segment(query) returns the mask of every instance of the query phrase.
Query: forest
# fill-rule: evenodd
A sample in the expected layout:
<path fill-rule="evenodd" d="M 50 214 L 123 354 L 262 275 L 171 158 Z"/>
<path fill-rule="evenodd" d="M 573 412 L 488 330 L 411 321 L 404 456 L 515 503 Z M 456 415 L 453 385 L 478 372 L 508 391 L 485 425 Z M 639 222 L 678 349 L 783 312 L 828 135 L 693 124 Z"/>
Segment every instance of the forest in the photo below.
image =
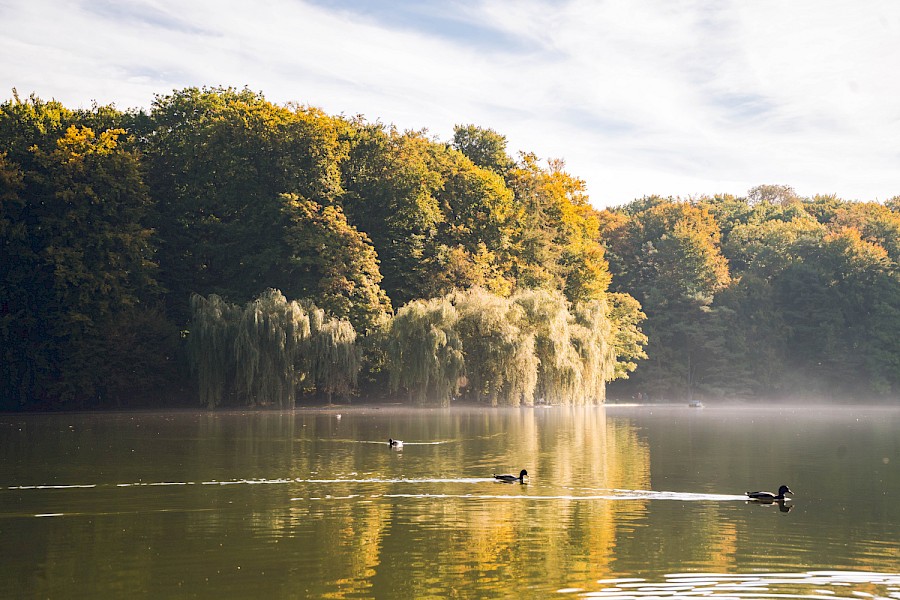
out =
<path fill-rule="evenodd" d="M 394 401 L 429 407 L 462 402 L 491 405 L 590 404 L 629 397 L 668 402 L 696 398 L 749 402 L 773 400 L 896 401 L 900 387 L 900 196 L 883 202 L 847 201 L 828 194 L 801 198 L 787 185 L 758 185 L 742 197 L 723 195 L 683 198 L 649 196 L 603 210 L 592 207 L 584 181 L 566 171 L 564 162 L 523 152 L 511 157 L 503 134 L 474 125 L 457 125 L 451 140 L 298 104 L 276 105 L 246 88 L 189 88 L 158 96 L 148 110 L 95 105 L 85 110 L 15 93 L 0 105 L 0 410 L 271 406 L 286 409 L 302 403 Z"/>

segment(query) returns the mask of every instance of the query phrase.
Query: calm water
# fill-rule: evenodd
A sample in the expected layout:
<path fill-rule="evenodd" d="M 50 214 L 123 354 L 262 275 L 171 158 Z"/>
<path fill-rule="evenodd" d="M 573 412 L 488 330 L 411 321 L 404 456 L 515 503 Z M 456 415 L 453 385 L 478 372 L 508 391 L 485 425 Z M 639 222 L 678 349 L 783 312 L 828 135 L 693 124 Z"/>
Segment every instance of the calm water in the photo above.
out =
<path fill-rule="evenodd" d="M 274 413 L 203 413 L 0 415 L 0 598 L 241 598 L 654 597 L 689 596 L 821 598 L 900 598 L 900 409 L 748 409 L 612 406 L 603 408 L 405 410 L 384 408 Z M 748 489 L 775 489 L 786 482 L 796 494 L 786 506 L 747 504 L 741 495 Z M 492 472 L 517 473 L 523 467 L 532 475 L 527 485 L 494 483 Z M 388 448 L 388 436 L 406 441 L 402 451 Z"/>

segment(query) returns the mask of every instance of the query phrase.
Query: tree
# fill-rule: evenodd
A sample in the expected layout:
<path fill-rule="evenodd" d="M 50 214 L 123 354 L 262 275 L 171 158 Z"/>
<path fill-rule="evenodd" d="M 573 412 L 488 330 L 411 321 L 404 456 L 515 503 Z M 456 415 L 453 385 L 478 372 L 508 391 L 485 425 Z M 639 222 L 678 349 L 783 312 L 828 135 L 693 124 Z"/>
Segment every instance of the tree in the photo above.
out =
<path fill-rule="evenodd" d="M 779 220 L 769 220 L 759 223 L 750 223 L 743 225 L 738 225 L 733 228 L 722 251 L 728 258 L 730 266 L 738 273 L 750 272 L 763 277 L 771 277 L 785 268 L 796 259 L 793 250 L 796 244 L 803 239 L 820 239 L 826 234 L 826 228 L 810 217 L 804 216 L 787 221 Z"/>
<path fill-rule="evenodd" d="M 343 184 L 346 191 L 341 201 L 349 223 L 368 236 L 377 252 L 384 278 L 382 285 L 394 305 L 399 306 L 427 295 L 436 287 L 432 281 L 437 253 L 438 224 L 445 218 L 435 194 L 443 179 L 432 167 L 431 142 L 415 132 L 401 134 L 394 129 L 387 131 L 380 126 L 356 121 L 354 127 L 349 158 L 344 165 Z"/>
<path fill-rule="evenodd" d="M 708 211 L 684 202 L 668 202 L 658 204 L 636 215 L 630 220 L 625 234 L 614 251 L 620 262 L 616 278 L 619 291 L 627 290 L 636 295 L 648 313 L 671 303 L 691 298 L 696 298 L 708 303 L 716 292 L 724 287 L 729 281 L 728 265 L 719 248 L 720 236 L 717 225 Z"/>
<path fill-rule="evenodd" d="M 768 184 L 755 186 L 748 191 L 747 202 L 751 206 L 762 203 L 786 205 L 797 202 L 801 199 L 790 185 Z"/>
<path fill-rule="evenodd" d="M 551 404 L 569 404 L 582 395 L 582 359 L 572 342 L 572 331 L 573 319 L 569 309 L 569 303 L 561 292 L 554 292 L 547 290 L 522 290 L 514 296 L 513 301 L 522 308 L 528 331 L 532 333 L 534 340 L 534 349 L 538 364 L 536 394 L 540 402 Z"/>
<path fill-rule="evenodd" d="M 519 304 L 477 288 L 466 291 L 453 294 L 451 300 L 459 316 L 456 327 L 458 331 L 465 362 L 466 393 L 477 402 L 486 398 L 491 406 L 503 405 L 517 406 L 523 403 L 532 405 L 538 374 L 538 359 L 535 353 L 535 336 L 526 325 L 524 312 Z"/>
<path fill-rule="evenodd" d="M 504 177 L 515 165 L 515 161 L 507 154 L 507 138 L 492 129 L 486 129 L 470 124 L 468 125 L 458 125 L 454 126 L 453 147 L 472 161 L 475 165 L 492 171 Z"/>
<path fill-rule="evenodd" d="M 896 334 L 900 331 L 896 306 L 891 304 L 900 289 L 897 273 L 883 248 L 865 240 L 856 229 L 842 229 L 829 234 L 820 240 L 800 242 L 795 250 L 800 258 L 776 280 L 776 302 L 781 308 L 790 332 L 786 352 L 794 371 L 795 393 L 817 392 L 828 395 L 857 390 L 881 396 L 896 390 L 898 378 L 897 361 L 890 357 L 898 351 Z"/>
<path fill-rule="evenodd" d="M 508 177 L 519 212 L 517 218 L 519 223 L 512 242 L 515 256 L 512 272 L 520 288 L 545 288 L 562 290 L 570 301 L 575 302 L 601 298 L 609 286 L 610 275 L 599 233 L 600 222 L 586 195 L 584 182 L 566 173 L 562 161 L 550 161 L 548 169 L 541 167 L 536 155 L 524 154 L 519 166 L 511 171 Z"/>
<path fill-rule="evenodd" d="M 285 252 L 273 259 L 274 265 L 271 282 L 280 287 L 293 297 L 311 298 L 332 316 L 350 321 L 359 332 L 364 333 L 374 331 L 385 323 L 391 310 L 390 300 L 379 285 L 382 279 L 376 254 L 367 236 L 349 224 L 340 208 L 335 206 L 323 206 L 291 194 L 281 195 Z"/>
<path fill-rule="evenodd" d="M 461 340 L 456 329 L 459 313 L 447 297 L 438 299 L 413 301 L 400 308 L 391 323 L 386 342 L 387 365 L 390 373 L 390 384 L 393 391 L 403 389 L 408 392 L 410 400 L 420 405 L 432 403 L 442 406 L 449 406 L 451 397 L 458 393 L 461 377 L 466 369 Z"/>
<path fill-rule="evenodd" d="M 225 301 L 217 295 L 206 297 L 195 294 L 191 300 L 192 318 L 189 342 L 191 361 L 198 378 L 201 402 L 211 409 L 229 400 L 249 405 L 273 405 L 279 408 L 293 408 L 301 385 L 313 387 L 331 399 L 335 393 L 347 398 L 354 388 L 360 364 L 355 331 L 348 321 L 332 318 L 310 302 L 288 301 L 280 291 L 271 288 L 242 307 Z"/>
<path fill-rule="evenodd" d="M 574 321 L 571 331 L 572 343 L 579 357 L 581 365 L 581 385 L 578 393 L 571 401 L 576 404 L 602 404 L 606 399 L 607 383 L 616 378 L 619 363 L 617 337 L 626 338 L 628 336 L 618 328 L 625 326 L 621 320 L 617 323 L 612 320 L 610 309 L 606 300 L 587 300 L 577 305 L 574 312 Z M 623 354 L 622 358 L 627 360 L 628 356 Z M 621 332 L 621 336 L 616 335 Z"/>
<path fill-rule="evenodd" d="M 458 263 L 468 263 L 468 269 L 442 269 L 446 274 L 441 289 L 430 290 L 437 294 L 479 286 L 507 296 L 514 285 L 509 275 L 511 263 L 510 242 L 518 223 L 518 213 L 513 201 L 513 195 L 500 175 L 477 166 L 459 152 L 435 146 L 434 151 L 435 160 L 444 184 L 435 193 L 444 217 L 438 225 L 438 249 L 449 249 L 451 256 L 455 253 Z"/>
<path fill-rule="evenodd" d="M 294 194 L 323 206 L 333 206 L 341 193 L 340 164 L 347 152 L 346 134 L 349 126 L 344 120 L 328 117 L 315 109 L 291 105 L 278 108 L 253 91 L 217 88 L 189 88 L 156 99 L 151 115 L 152 128 L 144 145 L 150 188 L 157 205 L 155 226 L 159 234 L 161 274 L 175 317 L 184 323 L 188 315 L 187 301 L 191 293 L 215 293 L 242 303 L 276 284 L 275 278 L 284 274 L 273 270 L 273 265 L 284 265 L 285 244 L 278 224 L 283 212 L 279 194 Z"/>
<path fill-rule="evenodd" d="M 609 316 L 612 326 L 612 343 L 616 360 L 612 379 L 627 379 L 629 373 L 634 372 L 637 367 L 637 360 L 646 359 L 647 355 L 644 349 L 648 339 L 641 329 L 642 322 L 646 319 L 646 315 L 642 312 L 640 303 L 628 294 L 612 293 L 607 296 L 609 305 Z"/>
<path fill-rule="evenodd" d="M 644 330 L 648 339 L 647 354 L 649 359 L 641 364 L 632 383 L 635 387 L 652 390 L 656 395 L 664 397 L 671 394 L 690 395 L 701 381 L 700 374 L 713 368 L 703 362 L 713 359 L 718 362 L 716 353 L 707 350 L 712 342 L 703 337 L 710 334 L 711 319 L 716 313 L 710 308 L 716 293 L 725 288 L 729 281 L 728 265 L 719 248 L 720 234 L 715 220 L 707 209 L 684 202 L 653 201 L 647 208 L 631 217 L 621 232 L 610 240 L 616 290 L 622 292 L 628 291 L 639 300 L 648 317 Z"/>
<path fill-rule="evenodd" d="M 900 265 L 900 213 L 893 211 L 886 206 L 875 202 L 864 203 L 860 202 L 847 203 L 837 210 L 831 223 L 833 227 L 841 229 L 851 228 L 857 230 L 864 240 L 884 248 L 894 265 Z"/>
<path fill-rule="evenodd" d="M 318 391 L 326 396 L 330 405 L 335 394 L 345 399 L 349 399 L 357 384 L 357 377 L 361 368 L 361 353 L 356 343 L 357 339 L 356 331 L 349 321 L 334 318 L 323 320 L 322 325 L 314 329 L 312 340 L 312 374 Z"/>
<path fill-rule="evenodd" d="M 3 206 L 0 211 L 4 249 L 11 251 L 3 269 L 4 345 L 14 359 L 4 365 L 7 402 L 19 406 L 36 403 L 64 406 L 87 406 L 105 402 L 111 391 L 109 383 L 122 377 L 112 371 L 111 354 L 124 312 L 150 310 L 156 292 L 154 256 L 150 230 L 145 224 L 149 198 L 140 174 L 138 156 L 119 145 L 120 130 L 95 131 L 66 122 L 73 117 L 54 103 L 45 103 L 33 98 L 28 102 L 7 102 L 0 111 L 0 131 L 4 132 L 1 147 L 11 149 L 1 162 Z"/>

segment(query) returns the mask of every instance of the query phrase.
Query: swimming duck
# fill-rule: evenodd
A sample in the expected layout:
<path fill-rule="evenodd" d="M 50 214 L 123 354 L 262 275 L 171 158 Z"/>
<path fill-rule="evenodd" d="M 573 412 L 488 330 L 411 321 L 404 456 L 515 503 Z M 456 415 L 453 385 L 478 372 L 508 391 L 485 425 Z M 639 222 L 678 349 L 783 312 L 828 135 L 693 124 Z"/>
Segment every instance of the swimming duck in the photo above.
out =
<path fill-rule="evenodd" d="M 390 447 L 395 448 L 401 448 L 403 447 L 403 443 L 402 441 L 389 438 L 388 443 Z"/>
<path fill-rule="evenodd" d="M 510 475 L 508 474 L 502 475 L 498 475 L 494 474 L 493 477 L 498 480 L 503 482 L 512 483 L 517 482 L 524 483 L 524 478 L 528 475 L 527 471 L 524 469 L 520 471 L 519 476 Z"/>
<path fill-rule="evenodd" d="M 777 495 L 770 492 L 763 491 L 747 492 L 745 493 L 751 500 L 764 501 L 783 501 L 786 493 L 794 494 L 787 485 L 781 485 Z"/>

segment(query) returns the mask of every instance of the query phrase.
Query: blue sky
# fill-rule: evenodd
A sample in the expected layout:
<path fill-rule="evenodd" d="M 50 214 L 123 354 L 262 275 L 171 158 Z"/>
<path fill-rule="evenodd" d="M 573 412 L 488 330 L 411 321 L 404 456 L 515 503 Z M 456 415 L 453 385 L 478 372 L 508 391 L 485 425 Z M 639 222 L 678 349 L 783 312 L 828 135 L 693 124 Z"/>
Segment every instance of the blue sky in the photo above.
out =
<path fill-rule="evenodd" d="M 893 0 L 437 0 L 384 2 L 359 0 L 277 0 L 252 2 L 231 0 L 0 0 L 0 98 L 11 98 L 12 90 L 60 100 L 69 107 L 88 107 L 94 100 L 124 108 L 151 106 L 154 96 L 189 86 L 247 86 L 279 104 L 292 101 L 319 106 L 330 114 L 360 115 L 405 129 L 426 129 L 439 139 L 450 139 L 453 125 L 473 123 L 506 134 L 512 155 L 521 150 L 566 161 L 567 170 L 585 180 L 595 206 L 619 205 L 649 194 L 681 196 L 721 193 L 743 194 L 757 184 L 788 184 L 802 195 L 835 194 L 849 200 L 886 200 L 900 193 L 900 2 Z"/>

